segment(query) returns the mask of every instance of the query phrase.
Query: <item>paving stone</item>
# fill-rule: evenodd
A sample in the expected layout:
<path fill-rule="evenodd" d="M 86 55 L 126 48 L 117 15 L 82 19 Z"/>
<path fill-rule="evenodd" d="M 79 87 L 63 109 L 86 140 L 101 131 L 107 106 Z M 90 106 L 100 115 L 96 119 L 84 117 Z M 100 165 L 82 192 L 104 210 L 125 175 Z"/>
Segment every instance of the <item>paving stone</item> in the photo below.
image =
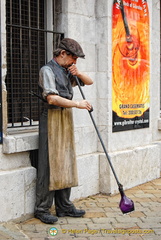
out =
<path fill-rule="evenodd" d="M 30 240 L 72 240 L 76 237 L 66 236 L 60 236 L 62 237 L 58 236 L 53 236 L 55 237 L 40 238 L 33 238 Z M 89 238 L 77 238 L 80 240 L 86 240 Z"/>
<path fill-rule="evenodd" d="M 31 238 L 31 240 L 46 240 L 43 238 L 37 238 L 33 237 L 35 238 Z M 47 238 L 47 240 L 48 240 L 48 239 Z"/>
<path fill-rule="evenodd" d="M 101 202 L 99 203 L 104 202 L 109 202 L 110 197 L 108 196 L 104 197 L 100 197 L 96 198 L 97 202 Z"/>
<path fill-rule="evenodd" d="M 144 194 L 144 191 L 142 189 L 138 188 L 138 189 L 134 191 L 133 189 L 128 189 L 130 190 L 125 191 L 125 194 L 129 196 L 129 194 L 133 195 L 140 194 Z"/>
<path fill-rule="evenodd" d="M 155 192 L 154 197 L 161 198 L 161 193 L 156 193 Z"/>
<path fill-rule="evenodd" d="M 140 218 L 142 222 L 149 222 L 156 223 L 154 222 L 158 223 L 161 223 L 161 217 L 153 216 L 155 217 L 151 216 L 153 217 L 142 217 Z"/>
<path fill-rule="evenodd" d="M 61 237 L 57 236 L 59 237 L 49 238 L 43 240 L 71 240 L 75 239 L 75 236 L 63 236 Z M 88 236 L 87 238 L 85 237 L 82 238 L 81 236 L 80 238 L 78 237 L 79 240 L 88 240 Z"/>
<path fill-rule="evenodd" d="M 160 202 L 154 201 L 153 200 L 150 204 L 150 208 L 154 209 L 152 210 L 154 211 L 158 211 L 156 210 L 160 209 L 160 204 L 161 206 Z"/>
<path fill-rule="evenodd" d="M 98 237 L 89 237 L 89 240 L 102 240 L 102 238 L 109 240 L 115 240 L 117 239 L 113 236 L 107 236 L 105 237 L 100 238 Z"/>
<path fill-rule="evenodd" d="M 156 235 L 152 236 L 147 236 L 145 235 L 141 237 L 143 238 L 141 239 L 146 240 L 160 240 L 161 239 L 161 235 L 155 236 Z"/>
<path fill-rule="evenodd" d="M 150 208 L 151 204 L 152 201 L 148 201 L 150 202 L 140 202 L 140 203 L 143 207 L 147 207 Z"/>
<path fill-rule="evenodd" d="M 106 213 L 111 212 L 111 213 L 115 212 L 119 214 L 120 212 L 122 214 L 121 210 L 119 209 L 119 205 L 118 207 L 113 208 L 115 207 L 105 207 L 104 210 Z"/>
<path fill-rule="evenodd" d="M 141 222 L 141 219 L 136 217 L 132 217 L 128 216 L 129 217 L 124 218 L 126 217 L 122 218 L 124 217 L 116 217 L 117 222 L 121 222 L 119 223 L 124 222 L 131 222 L 129 223 L 134 222 L 136 223 Z"/>
<path fill-rule="evenodd" d="M 78 202 L 79 203 L 74 203 L 74 204 L 76 208 L 80 208 L 83 209 L 87 207 L 87 205 L 86 204 L 90 201 L 86 202 L 82 202 L 80 203 Z"/>
<path fill-rule="evenodd" d="M 154 185 L 161 185 L 161 178 L 157 178 L 159 179 L 155 179 L 152 181 Z"/>
<path fill-rule="evenodd" d="M 107 218 L 115 217 L 122 216 L 124 215 L 120 212 L 119 212 L 109 211 L 111 212 L 107 211 L 106 214 Z"/>
<path fill-rule="evenodd" d="M 141 211 L 134 211 L 129 214 L 131 218 L 132 217 L 139 217 L 137 218 L 141 217 L 145 217 L 146 215 Z"/>
<path fill-rule="evenodd" d="M 152 199 L 152 201 L 161 203 L 161 196 L 160 198 L 156 197 L 157 198 Z"/>
<path fill-rule="evenodd" d="M 153 222 L 137 222 L 137 225 L 142 229 L 150 229 L 154 230 L 154 228 L 161 228 L 161 223 Z"/>
<path fill-rule="evenodd" d="M 157 189 L 147 189 L 143 191 L 145 192 L 143 193 L 148 194 L 146 193 L 151 194 L 160 194 L 160 191 Z"/>
<path fill-rule="evenodd" d="M 161 235 L 161 228 L 155 228 L 154 231 L 156 235 Z"/>
<path fill-rule="evenodd" d="M 154 189 L 161 190 L 161 185 L 153 185 Z"/>
<path fill-rule="evenodd" d="M 78 203 L 77 204 L 81 203 L 80 204 L 82 203 L 91 202 L 97 202 L 97 196 L 96 198 L 97 194 L 96 196 L 92 196 L 82 200 L 75 202 L 74 203 L 74 204 Z"/>
<path fill-rule="evenodd" d="M 21 229 L 24 231 L 31 231 L 32 232 L 36 230 L 35 225 L 31 224 L 25 224 L 21 226 Z"/>
<path fill-rule="evenodd" d="M 58 222 L 55 223 L 57 224 L 61 224 L 59 225 L 63 224 L 66 224 L 67 223 L 67 219 L 65 218 L 58 218 Z"/>
<path fill-rule="evenodd" d="M 121 212 L 120 207 L 119 209 L 119 205 L 118 203 L 118 207 L 111 207 L 111 210 L 117 212 Z"/>
<path fill-rule="evenodd" d="M 0 233 L 4 238 L 5 240 L 5 238 L 8 239 L 20 239 L 18 240 L 24 239 L 28 239 L 26 235 L 21 232 L 21 231 L 16 224 L 11 223 L 8 223 L 0 225 Z"/>
<path fill-rule="evenodd" d="M 102 208 L 107 207 L 117 207 L 118 206 L 118 202 L 98 202 L 97 205 L 99 207 L 104 207 Z"/>
<path fill-rule="evenodd" d="M 86 202 L 85 206 L 88 208 L 93 207 L 91 208 L 96 207 L 97 207 L 97 203 L 93 202 Z"/>
<path fill-rule="evenodd" d="M 138 211 L 145 213 L 144 214 L 149 211 L 151 211 L 150 207 L 148 206 L 145 207 L 141 205 L 139 206 L 135 206 L 135 211 L 133 212 Z"/>
<path fill-rule="evenodd" d="M 141 205 L 143 204 L 141 203 L 149 203 L 153 202 L 152 198 L 135 198 L 131 200 L 135 201 L 133 202 Z"/>
<path fill-rule="evenodd" d="M 86 218 L 99 218 L 106 217 L 106 216 L 105 212 L 86 212 L 85 216 L 83 217 Z"/>
<path fill-rule="evenodd" d="M 36 224 L 35 227 L 35 231 L 39 232 L 42 231 L 48 231 L 49 228 L 54 227 L 58 229 L 61 229 L 60 225 L 57 223 L 53 223 L 55 224 Z"/>
<path fill-rule="evenodd" d="M 109 202 L 108 200 L 109 204 L 111 201 L 113 203 L 114 202 L 119 203 L 121 199 L 120 194 L 119 197 L 113 197 L 109 198 Z M 128 196 L 129 196 L 129 195 L 128 194 Z M 133 197 L 134 197 L 134 196 L 133 195 Z"/>
<path fill-rule="evenodd" d="M 116 240 L 142 240 L 142 237 L 137 235 L 138 236 L 122 236 L 116 237 Z"/>
<path fill-rule="evenodd" d="M 106 223 L 110 224 L 115 223 L 117 222 L 116 218 L 92 218 L 93 223 L 97 223 L 97 224 L 101 223 L 105 224 Z"/>
<path fill-rule="evenodd" d="M 28 236 L 29 239 L 31 239 L 35 237 L 36 238 L 43 238 L 41 237 L 45 238 L 49 236 L 48 232 L 44 231 L 38 232 L 34 232 L 24 231 L 23 233 L 27 236 Z"/>
<path fill-rule="evenodd" d="M 161 214 L 158 210 L 157 212 L 151 211 L 146 211 L 148 212 L 144 212 L 147 217 L 156 217 L 154 216 L 159 217 L 161 216 Z"/>
<path fill-rule="evenodd" d="M 125 222 L 127 223 L 113 223 L 112 225 L 113 229 L 139 229 L 138 225 L 135 223 L 127 222 L 129 223 Z"/>
<path fill-rule="evenodd" d="M 145 194 L 143 191 L 143 193 L 139 194 L 141 193 L 137 194 L 135 194 L 133 195 L 137 198 L 144 198 L 142 199 L 147 198 L 152 198 L 156 197 L 152 194 L 147 194 L 149 193 Z"/>
<path fill-rule="evenodd" d="M 83 224 L 87 223 L 92 222 L 92 219 L 83 217 L 84 218 L 72 218 L 68 217 L 70 218 L 65 218 L 67 219 L 67 223 L 70 224 L 76 224 L 74 223 L 81 224 L 79 223 Z"/>
<path fill-rule="evenodd" d="M 91 228 L 96 229 L 112 229 L 112 224 L 108 223 L 102 224 L 104 223 L 97 224 L 91 223 L 93 224 L 89 223 L 88 222 L 87 226 L 89 229 L 93 229 Z"/>
<path fill-rule="evenodd" d="M 23 222 L 22 224 L 20 222 L 21 225 L 24 224 L 29 224 L 33 225 L 41 223 L 42 225 L 42 223 L 39 219 L 35 218 L 32 218 L 28 220 Z"/>
<path fill-rule="evenodd" d="M 86 209 L 86 212 L 104 212 L 104 208 L 100 207 L 94 207 Z"/>
<path fill-rule="evenodd" d="M 0 239 L 4 240 L 9 239 L 12 237 L 13 236 L 11 236 L 4 232 L 0 232 Z"/>
<path fill-rule="evenodd" d="M 96 199 L 98 199 L 109 198 L 111 196 L 115 196 L 117 195 L 105 194 L 97 194 L 93 197 Z"/>
<path fill-rule="evenodd" d="M 150 189 L 148 190 L 155 189 L 155 185 L 152 183 L 147 183 L 143 184 L 137 187 L 142 190 L 147 190 Z"/>

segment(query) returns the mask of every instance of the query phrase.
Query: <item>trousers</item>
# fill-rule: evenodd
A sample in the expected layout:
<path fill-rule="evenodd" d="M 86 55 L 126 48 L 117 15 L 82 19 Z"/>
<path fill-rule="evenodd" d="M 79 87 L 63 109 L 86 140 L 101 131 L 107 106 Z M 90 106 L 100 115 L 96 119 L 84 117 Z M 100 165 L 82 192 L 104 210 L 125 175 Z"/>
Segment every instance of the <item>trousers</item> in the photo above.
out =
<path fill-rule="evenodd" d="M 44 197 L 43 195 L 43 199 L 41 198 L 42 194 L 43 193 L 38 194 L 38 192 L 36 198 L 35 213 L 49 213 L 50 211 L 50 209 L 53 203 L 55 202 L 55 207 L 56 211 L 63 212 L 69 209 L 70 211 L 73 207 L 73 203 L 69 200 L 70 196 L 71 188 L 68 188 L 64 189 L 52 191 L 49 191 Z"/>

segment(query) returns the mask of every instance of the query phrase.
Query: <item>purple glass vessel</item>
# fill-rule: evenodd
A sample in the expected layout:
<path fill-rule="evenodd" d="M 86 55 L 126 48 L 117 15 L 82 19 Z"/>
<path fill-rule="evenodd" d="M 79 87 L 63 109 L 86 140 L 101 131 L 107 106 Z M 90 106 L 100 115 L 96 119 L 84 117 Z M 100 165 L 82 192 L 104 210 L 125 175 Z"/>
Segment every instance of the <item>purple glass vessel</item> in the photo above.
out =
<path fill-rule="evenodd" d="M 120 209 L 122 212 L 124 214 L 134 211 L 134 205 L 133 201 L 126 196 L 123 190 L 122 184 L 120 187 L 119 185 L 119 189 L 121 196 L 121 200 L 119 205 Z"/>

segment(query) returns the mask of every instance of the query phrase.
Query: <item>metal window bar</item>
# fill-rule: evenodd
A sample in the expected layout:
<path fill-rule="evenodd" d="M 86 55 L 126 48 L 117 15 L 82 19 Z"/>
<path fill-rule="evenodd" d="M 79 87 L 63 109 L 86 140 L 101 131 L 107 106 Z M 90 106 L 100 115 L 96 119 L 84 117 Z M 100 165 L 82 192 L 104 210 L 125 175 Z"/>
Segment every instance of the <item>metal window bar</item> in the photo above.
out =
<path fill-rule="evenodd" d="M 34 0 L 30 1 L 22 0 L 16 1 L 10 0 L 6 0 L 7 30 L 7 73 L 6 82 L 8 98 L 8 127 L 24 127 L 33 126 L 38 124 L 41 101 L 35 97 L 33 97 L 28 93 L 31 91 L 38 93 L 38 76 L 41 65 L 42 67 L 47 61 L 47 35 L 49 34 L 53 36 L 53 46 L 55 47 L 64 36 L 64 33 L 48 30 L 44 21 L 47 16 L 47 12 L 45 12 L 45 0 Z"/>

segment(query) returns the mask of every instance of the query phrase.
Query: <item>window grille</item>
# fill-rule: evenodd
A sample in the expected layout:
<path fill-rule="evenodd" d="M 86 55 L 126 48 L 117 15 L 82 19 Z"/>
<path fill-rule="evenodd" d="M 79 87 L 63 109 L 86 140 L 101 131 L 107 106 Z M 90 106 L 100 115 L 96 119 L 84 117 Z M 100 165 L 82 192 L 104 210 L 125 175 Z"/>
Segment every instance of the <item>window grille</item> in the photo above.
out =
<path fill-rule="evenodd" d="M 32 91 L 38 94 L 38 81 L 39 69 L 47 62 L 48 42 L 48 37 L 52 38 L 53 49 L 59 42 L 63 38 L 63 34 L 48 30 L 47 27 L 47 9 L 45 0 L 6 0 L 6 12 L 7 34 L 7 74 L 6 81 L 8 105 L 8 122 L 9 127 L 21 127 L 32 126 L 38 124 L 40 107 L 40 99 L 29 94 Z M 55 1 L 53 1 L 53 12 L 52 16 L 54 20 Z M 51 18 L 50 21 L 54 22 Z"/>

